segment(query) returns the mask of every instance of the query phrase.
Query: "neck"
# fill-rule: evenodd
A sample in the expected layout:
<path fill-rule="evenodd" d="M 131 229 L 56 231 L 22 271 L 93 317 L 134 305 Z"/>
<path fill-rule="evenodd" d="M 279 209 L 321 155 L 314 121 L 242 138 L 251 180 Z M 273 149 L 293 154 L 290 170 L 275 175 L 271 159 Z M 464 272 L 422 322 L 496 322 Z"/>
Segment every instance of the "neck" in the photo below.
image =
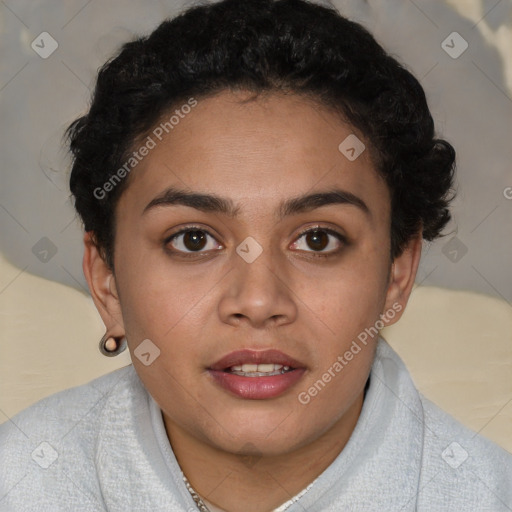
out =
<path fill-rule="evenodd" d="M 219 449 L 198 439 L 176 424 L 164 414 L 164 423 L 173 451 L 182 470 L 196 492 L 218 507 L 228 512 L 243 510 L 247 512 L 268 512 L 284 503 L 300 492 L 327 468 L 342 451 L 349 439 L 357 423 L 364 399 L 363 391 L 343 416 L 328 430 L 311 442 L 297 449 L 283 455 L 264 456 L 248 454 L 244 456 Z"/>

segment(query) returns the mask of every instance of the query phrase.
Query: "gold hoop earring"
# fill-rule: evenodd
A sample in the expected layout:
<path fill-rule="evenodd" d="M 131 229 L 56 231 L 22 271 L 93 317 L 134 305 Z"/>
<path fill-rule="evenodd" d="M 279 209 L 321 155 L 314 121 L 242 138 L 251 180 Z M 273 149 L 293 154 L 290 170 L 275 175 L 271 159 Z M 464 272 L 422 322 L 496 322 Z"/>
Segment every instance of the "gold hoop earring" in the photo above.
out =
<path fill-rule="evenodd" d="M 99 343 L 99 349 L 102 354 L 109 357 L 113 357 L 118 355 L 124 351 L 127 347 L 127 341 L 125 336 L 117 338 L 106 333 L 101 339 Z"/>

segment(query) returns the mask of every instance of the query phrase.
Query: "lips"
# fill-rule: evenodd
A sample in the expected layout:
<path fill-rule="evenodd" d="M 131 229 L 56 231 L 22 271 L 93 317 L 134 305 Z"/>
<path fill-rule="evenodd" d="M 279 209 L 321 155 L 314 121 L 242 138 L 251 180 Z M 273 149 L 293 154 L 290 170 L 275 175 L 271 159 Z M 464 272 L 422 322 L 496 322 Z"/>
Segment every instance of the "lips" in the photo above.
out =
<path fill-rule="evenodd" d="M 255 351 L 251 350 L 239 350 L 226 355 L 207 369 L 214 383 L 232 396 L 246 399 L 259 400 L 275 398 L 283 394 L 290 389 L 299 381 L 306 371 L 305 365 L 297 360 L 278 350 Z M 269 371 L 271 365 L 273 369 L 280 368 L 275 371 Z M 268 375 L 261 375 L 267 370 Z"/>

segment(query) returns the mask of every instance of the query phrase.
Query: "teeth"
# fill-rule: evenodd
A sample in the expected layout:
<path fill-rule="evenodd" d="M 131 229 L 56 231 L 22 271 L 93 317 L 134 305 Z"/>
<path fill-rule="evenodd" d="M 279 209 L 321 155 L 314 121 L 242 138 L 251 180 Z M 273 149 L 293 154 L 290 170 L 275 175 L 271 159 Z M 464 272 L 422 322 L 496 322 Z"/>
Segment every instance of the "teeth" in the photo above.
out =
<path fill-rule="evenodd" d="M 265 373 L 274 371 L 280 368 L 275 368 L 275 365 L 273 364 L 258 364 L 257 367 L 256 371 L 261 372 L 265 372 Z M 242 367 L 242 371 L 251 371 L 249 370 L 244 370 Z"/>
<path fill-rule="evenodd" d="M 250 364 L 236 365 L 231 367 L 230 370 L 233 373 L 256 376 L 269 375 L 277 375 L 283 373 L 286 371 L 290 370 L 290 366 L 285 366 L 278 364 L 267 363 L 265 364 Z"/>

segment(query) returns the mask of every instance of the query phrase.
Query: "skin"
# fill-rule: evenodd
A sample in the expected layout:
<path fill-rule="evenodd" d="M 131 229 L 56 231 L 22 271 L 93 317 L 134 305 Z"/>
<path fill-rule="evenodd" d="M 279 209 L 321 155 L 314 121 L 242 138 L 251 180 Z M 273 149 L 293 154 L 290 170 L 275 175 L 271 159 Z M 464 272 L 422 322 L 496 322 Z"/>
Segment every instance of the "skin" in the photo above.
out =
<path fill-rule="evenodd" d="M 395 323 L 403 312 L 413 286 L 421 251 L 421 233 L 411 240 L 400 257 L 390 260 L 390 194 L 383 180 L 377 174 L 367 149 L 352 163 L 338 149 L 339 144 L 353 132 L 369 147 L 369 142 L 332 112 L 304 98 L 280 93 L 263 95 L 253 102 L 241 103 L 248 95 L 226 91 L 201 101 L 134 169 L 116 209 L 115 274 L 105 265 L 89 233 L 85 234 L 84 270 L 94 301 L 110 334 L 117 336 L 126 334 L 136 372 L 162 410 L 168 436 L 179 463 L 195 490 L 214 504 L 228 511 L 264 512 L 273 509 L 300 491 L 330 465 L 346 444 L 358 420 L 363 402 L 363 390 L 373 361 L 376 336 L 305 406 L 297 397 L 319 379 L 365 328 L 374 325 L 380 316 L 398 304 L 403 308 L 387 324 Z M 276 348 L 306 364 L 306 373 L 292 389 L 274 399 L 246 400 L 233 396 L 213 383 L 206 368 L 225 355 L 240 348 L 259 350 Z M 214 193 L 231 199 L 241 209 L 237 218 L 180 205 L 154 207 L 143 214 L 146 204 L 171 185 L 197 192 Z M 350 204 L 333 204 L 279 219 L 274 212 L 281 201 L 307 193 L 320 192 L 336 187 L 351 192 L 367 203 L 369 214 Z M 208 231 L 202 257 L 185 245 L 183 236 L 165 245 L 165 238 L 190 224 Z M 318 225 L 336 230 L 348 238 L 346 246 L 331 235 L 320 250 L 300 231 Z M 132 352 L 144 339 L 149 339 L 162 351 L 152 364 L 144 366 Z M 264 249 L 255 261 L 249 264 L 236 253 L 236 247 L 249 235 Z M 193 253 L 191 259 L 181 258 L 168 249 Z M 318 252 L 335 254 L 327 258 L 315 257 Z"/>

